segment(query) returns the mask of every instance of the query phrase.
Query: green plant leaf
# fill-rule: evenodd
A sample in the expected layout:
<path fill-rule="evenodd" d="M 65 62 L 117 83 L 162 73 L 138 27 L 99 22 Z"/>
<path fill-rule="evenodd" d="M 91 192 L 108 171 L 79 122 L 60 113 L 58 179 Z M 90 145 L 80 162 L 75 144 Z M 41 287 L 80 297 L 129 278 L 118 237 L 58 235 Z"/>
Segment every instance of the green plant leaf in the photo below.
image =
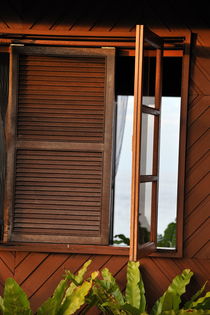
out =
<path fill-rule="evenodd" d="M 56 315 L 60 307 L 66 291 L 68 284 L 68 276 L 66 276 L 65 279 L 61 280 L 55 290 L 53 294 L 53 296 L 48 299 L 41 305 L 37 311 L 37 315 L 47 315 L 45 314 L 52 315 Z"/>
<path fill-rule="evenodd" d="M 4 304 L 4 301 L 2 297 L 0 295 L 0 310 L 3 314 L 5 310 Z"/>
<path fill-rule="evenodd" d="M 73 291 L 72 291 L 70 295 L 66 296 L 60 309 L 58 313 L 58 315 L 70 315 L 75 313 L 85 302 L 85 298 L 86 296 L 89 292 L 92 286 L 92 279 L 89 283 L 89 281 L 84 281 L 81 286 L 75 287 Z"/>
<path fill-rule="evenodd" d="M 88 268 L 92 261 L 90 260 L 87 261 L 87 262 L 83 264 L 82 268 L 78 271 L 77 275 L 73 275 L 70 271 L 68 272 L 67 273 L 69 277 L 73 282 L 70 285 L 66 292 L 66 296 L 64 297 L 70 296 L 76 287 L 82 283 L 84 276 L 87 271 Z"/>
<path fill-rule="evenodd" d="M 13 278 L 8 278 L 5 283 L 3 299 L 3 303 L 4 313 L 6 315 L 12 315 L 10 314 L 17 315 L 30 315 L 32 314 L 32 310 L 31 310 L 29 301 L 26 294 Z M 2 299 L 1 302 L 2 304 Z"/>
<path fill-rule="evenodd" d="M 182 309 L 175 314 L 177 315 L 209 315 L 210 313 L 210 309 L 208 310 L 202 310 L 190 309 L 186 310 Z M 174 314 L 168 313 L 163 313 L 163 315 L 172 315 Z"/>
<path fill-rule="evenodd" d="M 192 308 L 198 309 L 198 310 L 202 309 L 205 310 L 209 310 L 210 308 L 210 292 L 207 292 L 205 296 L 201 297 L 196 301 L 192 303 Z"/>
<path fill-rule="evenodd" d="M 104 268 L 101 273 L 102 274 L 103 280 L 100 280 L 100 283 L 104 289 L 108 291 L 109 295 L 110 293 L 120 305 L 124 304 L 124 299 L 123 294 L 122 294 L 120 289 L 115 279 L 112 275 L 110 271 L 106 268 Z"/>
<path fill-rule="evenodd" d="M 113 237 L 116 238 L 116 237 L 120 239 L 118 240 L 114 240 L 113 243 L 116 244 L 124 244 L 128 246 L 130 245 L 130 239 L 128 238 L 123 234 L 118 234 Z"/>
<path fill-rule="evenodd" d="M 81 284 L 83 280 L 85 273 L 86 273 L 89 266 L 92 262 L 92 260 L 88 260 L 88 261 L 84 263 L 81 269 L 80 269 L 75 277 L 75 280 L 79 283 Z"/>
<path fill-rule="evenodd" d="M 129 261 L 127 267 L 127 282 L 126 286 L 125 297 L 126 303 L 137 309 L 140 309 L 141 298 L 141 294 L 139 285 L 140 279 L 139 262 L 137 262 Z"/>
<path fill-rule="evenodd" d="M 99 280 L 97 279 L 92 289 L 92 293 L 90 302 L 92 305 L 96 305 L 104 314 L 118 314 L 118 310 L 120 306 L 120 304 L 115 298 L 112 294 L 111 295 L 107 289 L 107 287 L 103 286 L 102 281 L 104 280 Z"/>
<path fill-rule="evenodd" d="M 124 312 L 122 309 L 123 305 L 122 307 L 121 305 L 114 302 L 109 301 L 104 303 L 101 306 L 103 307 L 102 312 L 103 310 L 105 314 L 122 315 L 126 315 L 127 313 L 128 312 Z"/>
<path fill-rule="evenodd" d="M 186 290 L 186 286 L 188 285 L 193 274 L 189 269 L 184 269 L 186 270 L 183 270 L 182 274 L 175 277 L 170 285 L 161 298 L 157 300 L 157 301 L 154 305 L 151 311 L 151 315 L 160 315 L 165 311 L 173 310 L 178 312 L 182 294 L 184 294 Z"/>
<path fill-rule="evenodd" d="M 198 298 L 203 292 L 206 286 L 207 282 L 208 281 L 206 281 L 203 286 L 202 286 L 200 290 L 199 290 L 194 294 L 190 300 L 185 303 L 183 309 L 188 309 L 192 308 L 192 303 L 198 299 Z"/>
<path fill-rule="evenodd" d="M 121 308 L 122 310 L 126 311 L 126 315 L 128 311 L 128 314 L 137 315 L 143 314 L 139 311 L 140 310 L 134 307 L 129 304 L 125 303 Z"/>
<path fill-rule="evenodd" d="M 140 276 L 139 286 L 140 292 L 140 305 L 139 309 L 141 313 L 144 313 L 146 309 L 146 303 L 145 290 L 143 280 L 141 276 L 141 273 Z"/>
<path fill-rule="evenodd" d="M 168 310 L 170 311 L 165 311 L 160 314 L 162 315 L 178 315 L 176 314 L 178 313 L 173 310 Z"/>

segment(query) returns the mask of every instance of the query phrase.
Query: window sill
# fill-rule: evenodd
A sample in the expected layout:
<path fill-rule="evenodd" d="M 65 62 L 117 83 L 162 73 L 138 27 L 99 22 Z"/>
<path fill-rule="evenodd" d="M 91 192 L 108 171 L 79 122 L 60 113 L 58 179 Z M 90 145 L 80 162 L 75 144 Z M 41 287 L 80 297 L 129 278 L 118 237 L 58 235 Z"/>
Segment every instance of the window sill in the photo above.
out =
<path fill-rule="evenodd" d="M 115 255 L 128 256 L 129 254 L 129 247 L 114 246 L 110 245 L 105 246 L 99 245 L 87 245 L 65 244 L 60 244 L 44 243 L 46 244 L 40 243 L 25 243 L 12 242 L 4 244 L 0 244 L 0 251 L 23 251 L 36 252 L 40 252 L 67 253 L 87 254 L 108 255 Z"/>
<path fill-rule="evenodd" d="M 182 258 L 183 256 L 182 250 L 180 248 L 180 250 L 165 248 L 156 248 L 156 251 L 153 253 L 149 255 L 149 257 L 156 258 Z"/>
<path fill-rule="evenodd" d="M 125 246 L 101 245 L 87 245 L 69 244 L 41 243 L 30 243 L 11 242 L 7 243 L 0 243 L 0 251 L 14 251 L 37 252 L 61 253 L 78 254 L 85 254 L 106 255 L 129 256 L 130 248 Z M 139 258 L 142 258 L 146 256 L 153 258 L 181 258 L 182 254 L 175 250 L 156 249 L 156 251 L 150 254 L 142 250 Z"/>

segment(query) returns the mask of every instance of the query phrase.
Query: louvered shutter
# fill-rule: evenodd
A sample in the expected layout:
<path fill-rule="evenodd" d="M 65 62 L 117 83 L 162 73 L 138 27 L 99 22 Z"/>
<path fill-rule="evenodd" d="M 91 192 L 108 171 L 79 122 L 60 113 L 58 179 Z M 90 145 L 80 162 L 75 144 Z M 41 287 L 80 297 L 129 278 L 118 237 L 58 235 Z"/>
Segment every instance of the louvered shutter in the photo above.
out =
<path fill-rule="evenodd" d="M 11 65 L 11 89 L 7 125 L 8 160 L 7 201 L 8 218 L 5 227 L 5 241 L 67 243 L 94 244 L 108 244 L 109 235 L 110 197 L 111 186 L 112 144 L 114 100 L 114 49 L 82 49 L 31 47 L 14 47 L 12 52 Z"/>

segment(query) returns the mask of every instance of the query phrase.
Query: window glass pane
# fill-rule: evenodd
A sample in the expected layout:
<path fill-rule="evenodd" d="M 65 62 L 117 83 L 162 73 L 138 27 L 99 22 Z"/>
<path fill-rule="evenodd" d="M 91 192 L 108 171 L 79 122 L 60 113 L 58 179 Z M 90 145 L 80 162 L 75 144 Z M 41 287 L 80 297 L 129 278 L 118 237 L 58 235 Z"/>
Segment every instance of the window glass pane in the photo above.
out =
<path fill-rule="evenodd" d="M 165 97 L 162 99 L 161 118 L 160 150 L 159 186 L 158 205 L 158 247 L 165 247 L 176 248 L 176 227 L 177 205 L 177 196 L 178 174 L 179 143 L 180 112 L 180 98 L 169 97 Z"/>
<path fill-rule="evenodd" d="M 143 96 L 142 99 L 142 104 L 147 106 L 150 107 L 155 108 L 155 96 Z"/>
<path fill-rule="evenodd" d="M 153 171 L 153 153 L 154 133 L 154 117 L 155 116 L 142 113 L 142 119 L 141 148 L 141 167 L 140 174 L 143 175 L 152 175 Z"/>
<path fill-rule="evenodd" d="M 124 123 L 124 127 L 120 121 L 122 118 L 122 114 L 120 108 L 117 109 L 118 116 L 117 114 L 116 149 L 116 162 L 115 183 L 114 206 L 114 213 L 113 236 L 121 234 L 126 238 L 130 238 L 130 211 L 131 189 L 132 158 L 132 143 L 133 121 L 133 96 L 129 96 L 127 99 L 127 105 L 125 118 Z M 114 237 L 114 243 L 118 240 L 123 242 L 115 245 L 129 245 L 124 241 L 123 237 Z M 117 107 L 121 107 L 121 102 L 118 102 Z M 119 151 L 118 147 L 121 140 L 121 148 Z M 123 138 L 120 139 L 119 135 L 123 133 Z"/>
<path fill-rule="evenodd" d="M 153 183 L 150 182 L 146 183 L 141 183 L 140 186 L 140 196 L 139 215 L 139 244 L 141 245 L 149 241 L 150 241 L 151 220 L 151 216 L 152 196 L 152 184 Z"/>
<path fill-rule="evenodd" d="M 156 63 L 156 50 L 146 44 L 146 45 L 144 53 L 143 80 L 143 105 L 145 105 L 151 107 L 155 107 L 155 83 Z"/>

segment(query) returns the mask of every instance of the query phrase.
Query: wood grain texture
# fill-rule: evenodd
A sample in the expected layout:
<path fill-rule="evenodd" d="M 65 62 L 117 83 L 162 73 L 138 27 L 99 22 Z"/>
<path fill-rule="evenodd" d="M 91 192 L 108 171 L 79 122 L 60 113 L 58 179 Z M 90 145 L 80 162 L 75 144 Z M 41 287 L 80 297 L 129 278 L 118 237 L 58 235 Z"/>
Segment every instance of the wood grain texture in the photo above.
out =
<path fill-rule="evenodd" d="M 190 96 L 190 100 L 188 108 L 188 126 L 187 149 L 186 172 L 185 203 L 185 211 L 184 240 L 185 256 L 190 257 L 195 257 L 205 259 L 210 259 L 209 242 L 210 237 L 209 204 L 209 195 L 210 179 L 209 175 L 210 165 L 209 155 L 210 143 L 209 133 L 210 121 L 209 101 L 210 91 L 209 93 L 210 84 L 209 80 L 210 76 L 210 62 L 208 56 L 209 39 L 204 29 L 197 33 L 197 40 L 192 49 L 191 73 Z"/>
<path fill-rule="evenodd" d="M 189 6 L 180 1 L 175 2 L 171 0 L 166 2 L 142 1 L 141 8 L 129 3 L 121 11 L 114 1 L 110 7 L 107 2 L 94 7 L 90 2 L 82 8 L 79 1 L 73 4 L 70 11 L 66 0 L 57 2 L 47 1 L 41 3 L 35 2 L 29 7 L 29 2 L 5 1 L 1 4 L 1 11 L 0 30 L 11 34 L 20 33 L 31 35 L 31 43 L 41 35 L 66 36 L 82 32 L 91 35 L 94 31 L 111 33 L 124 31 L 129 32 L 134 30 L 136 23 L 145 23 L 160 35 L 164 33 L 170 34 L 181 29 L 193 31 L 195 37 L 192 47 L 191 69 L 190 76 L 190 95 L 188 107 L 188 121 L 186 171 L 185 201 L 184 218 L 184 256 L 178 259 L 154 258 L 147 258 L 141 259 L 141 269 L 145 285 L 149 308 L 158 297 L 164 292 L 173 277 L 185 268 L 189 268 L 195 273 L 188 290 L 187 297 L 197 291 L 209 277 L 210 264 L 209 241 L 209 189 L 210 185 L 209 172 L 209 151 L 210 137 L 209 124 L 210 80 L 210 64 L 209 51 L 210 43 L 208 18 L 203 7 L 197 3 L 191 3 L 189 11 Z M 78 270 L 84 262 L 91 258 L 93 259 L 92 269 L 99 269 L 108 266 L 116 276 L 123 289 L 125 285 L 126 265 L 126 258 L 107 255 L 52 254 L 46 253 L 16 252 L 2 252 L 0 254 L 0 286 L 2 292 L 4 280 L 9 276 L 15 276 L 29 295 L 34 310 L 52 293 L 64 270 L 68 268 L 74 272 Z M 27 134 L 28 128 L 21 124 L 22 129 Z M 37 113 L 38 105 L 33 107 L 33 111 Z M 35 82 L 30 78 L 32 85 L 37 88 Z M 28 98 L 28 90 L 22 90 Z M 48 87 L 53 83 L 49 80 Z M 45 96 L 43 88 L 41 94 Z M 207 290 L 210 289 L 208 281 Z M 59 82 L 61 87 L 63 82 Z M 72 82 L 68 82 L 69 87 Z"/>

